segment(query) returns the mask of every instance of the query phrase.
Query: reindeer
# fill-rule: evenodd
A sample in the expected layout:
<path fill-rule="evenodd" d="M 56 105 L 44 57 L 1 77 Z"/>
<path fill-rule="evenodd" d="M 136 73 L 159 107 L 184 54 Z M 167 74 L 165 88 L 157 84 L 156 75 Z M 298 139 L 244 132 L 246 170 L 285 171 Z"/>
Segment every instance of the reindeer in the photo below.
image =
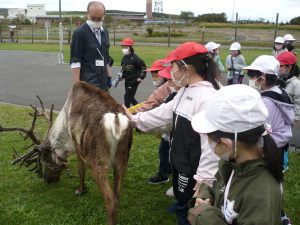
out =
<path fill-rule="evenodd" d="M 50 117 L 45 111 L 42 101 L 39 98 L 42 108 L 41 114 L 35 107 L 35 111 L 31 128 L 27 130 L 20 128 L 4 128 L 0 125 L 0 131 L 20 131 L 26 134 L 32 140 L 35 145 L 34 149 L 28 153 L 13 160 L 13 164 L 20 163 L 28 166 L 35 162 L 37 166 L 32 169 L 48 183 L 59 181 L 62 172 L 67 166 L 67 159 L 72 153 L 76 152 L 79 164 L 79 185 L 74 194 L 81 195 L 87 191 L 84 182 L 86 165 L 91 169 L 91 173 L 99 189 L 103 196 L 108 216 L 108 225 L 116 224 L 117 210 L 119 199 L 119 195 L 121 186 L 127 166 L 132 140 L 132 128 L 122 106 L 117 103 L 109 94 L 85 82 L 79 82 L 74 84 L 62 109 L 55 121 L 52 125 L 52 118 L 53 104 L 50 111 Z M 47 117 L 49 125 L 49 129 L 44 141 L 39 141 L 35 136 L 33 132 L 37 115 L 43 115 Z M 114 187 L 111 186 L 109 180 L 109 171 L 111 167 L 113 168 L 114 182 Z"/>

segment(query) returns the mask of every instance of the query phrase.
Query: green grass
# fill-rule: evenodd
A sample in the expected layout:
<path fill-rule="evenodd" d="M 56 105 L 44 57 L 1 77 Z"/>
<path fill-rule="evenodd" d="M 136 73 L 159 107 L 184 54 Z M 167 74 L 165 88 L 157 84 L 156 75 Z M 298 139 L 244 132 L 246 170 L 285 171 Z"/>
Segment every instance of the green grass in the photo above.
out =
<path fill-rule="evenodd" d="M 2 43 L 0 46 L 0 50 L 16 50 L 27 51 L 50 52 L 59 52 L 59 44 L 47 43 L 49 44 L 43 43 Z M 151 66 L 152 62 L 157 59 L 164 58 L 174 47 L 163 47 L 139 46 L 135 46 L 135 51 L 145 62 L 147 66 Z M 272 50 L 260 49 L 243 49 L 242 52 L 245 58 L 247 64 L 249 64 L 258 56 L 264 54 L 271 54 Z M 111 46 L 110 51 L 111 56 L 115 59 L 115 66 L 120 65 L 122 55 L 120 46 Z M 228 49 L 221 46 L 220 57 L 224 65 L 226 57 L 229 53 Z M 69 45 L 64 45 L 65 62 L 69 62 L 70 56 L 70 50 Z"/>
<path fill-rule="evenodd" d="M 69 178 L 64 172 L 59 183 L 49 185 L 45 183 L 34 174 L 18 166 L 12 166 L 10 162 L 13 154 L 13 147 L 21 153 L 20 149 L 26 145 L 21 137 L 16 133 L 0 133 L 0 174 L 1 178 L 0 187 L 0 224 L 11 225 L 51 225 L 74 225 L 83 224 L 88 225 L 101 224 L 105 224 L 105 210 L 102 198 L 89 172 L 86 177 L 86 184 L 89 192 L 84 196 L 78 197 L 74 195 L 75 188 L 79 185 L 79 180 L 75 178 Z M 170 224 L 174 224 L 176 220 L 175 216 L 167 213 L 167 209 L 174 200 L 165 195 L 166 190 L 171 186 L 171 183 L 160 185 L 148 185 L 146 180 L 157 171 L 158 165 L 158 149 L 159 139 L 152 135 L 141 135 L 135 133 L 133 145 L 130 156 L 128 169 L 121 193 L 121 203 L 118 214 L 118 223 L 125 225 L 145 224 L 147 225 L 162 224 L 166 225 Z M 27 113 L 33 111 L 29 108 L 19 107 L 4 104 L 0 104 L 0 124 L 3 126 L 11 126 L 30 127 L 31 119 Z M 73 174 L 77 176 L 77 159 L 73 155 L 69 160 L 69 166 Z M 40 134 L 45 132 L 45 122 L 42 129 L 37 130 Z M 41 119 L 38 124 L 45 121 Z"/>
<path fill-rule="evenodd" d="M 102 198 L 89 172 L 86 177 L 86 184 L 89 192 L 84 196 L 78 197 L 74 195 L 74 191 L 79 183 L 78 179 L 74 178 L 69 178 L 64 172 L 59 183 L 48 185 L 38 178 L 32 172 L 28 172 L 24 169 L 10 164 L 12 157 L 12 148 L 19 150 L 26 145 L 18 133 L 0 133 L 0 175 L 1 179 L 0 186 L 0 224 L 11 225 L 74 225 L 83 224 L 88 225 L 101 224 L 105 224 L 105 210 Z M 173 200 L 165 196 L 165 191 L 170 187 L 170 183 L 162 185 L 147 185 L 146 180 L 157 170 L 158 162 L 157 151 L 159 140 L 153 135 L 149 135 L 134 133 L 134 140 L 130 156 L 128 168 L 121 194 L 121 203 L 118 214 L 118 223 L 125 225 L 158 225 L 156 224 L 168 225 L 175 224 L 176 219 L 174 215 L 168 214 L 166 211 Z M 300 153 L 290 153 L 290 168 L 285 175 L 285 183 L 284 208 L 296 225 L 296 221 L 300 221 L 300 176 L 299 172 L 300 168 Z M 31 120 L 27 113 L 33 110 L 26 107 L 20 107 L 4 104 L 0 104 L 0 124 L 7 127 L 11 126 L 30 127 Z M 69 160 L 69 166 L 73 174 L 77 175 L 77 161 L 75 156 L 71 156 Z M 37 132 L 42 136 L 45 131 L 45 122 L 39 118 L 38 122 L 42 127 L 38 126 Z"/>

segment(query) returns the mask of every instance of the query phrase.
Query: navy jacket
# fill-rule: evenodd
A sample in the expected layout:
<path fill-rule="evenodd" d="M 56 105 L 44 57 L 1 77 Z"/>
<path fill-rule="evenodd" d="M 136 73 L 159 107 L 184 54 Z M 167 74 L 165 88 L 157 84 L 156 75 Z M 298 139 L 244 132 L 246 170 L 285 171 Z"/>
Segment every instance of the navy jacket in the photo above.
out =
<path fill-rule="evenodd" d="M 72 37 L 71 50 L 71 56 L 70 63 L 81 62 L 80 79 L 81 81 L 85 81 L 89 83 L 93 84 L 102 89 L 107 90 L 107 65 L 109 62 L 109 38 L 107 30 L 104 27 L 101 31 L 101 46 L 95 35 L 87 23 L 85 23 L 75 30 Z M 96 66 L 96 60 L 104 60 L 104 66 Z M 101 52 L 102 56 L 99 54 L 98 50 Z"/>

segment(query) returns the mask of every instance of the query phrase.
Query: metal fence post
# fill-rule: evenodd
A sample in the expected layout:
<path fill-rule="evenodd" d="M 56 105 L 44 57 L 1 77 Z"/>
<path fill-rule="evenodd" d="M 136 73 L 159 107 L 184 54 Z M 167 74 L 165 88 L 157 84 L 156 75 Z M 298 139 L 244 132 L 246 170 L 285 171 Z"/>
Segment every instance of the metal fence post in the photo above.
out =
<path fill-rule="evenodd" d="M 277 13 L 276 16 L 276 22 L 275 27 L 274 38 L 273 42 L 275 40 L 277 35 L 278 25 L 279 13 Z"/>
<path fill-rule="evenodd" d="M 238 13 L 236 13 L 236 17 L 235 26 L 235 43 L 237 40 L 237 32 L 238 18 Z"/>
<path fill-rule="evenodd" d="M 0 20 L 0 41 L 2 44 L 2 33 L 1 26 L 2 28 L 1 22 Z"/>
<path fill-rule="evenodd" d="M 204 43 L 205 30 L 205 26 L 203 24 L 202 32 L 202 36 L 201 41 L 202 39 L 202 46 Z"/>
<path fill-rule="evenodd" d="M 114 47 L 116 44 L 116 23 L 115 25 L 116 21 L 115 23 L 115 18 L 113 15 L 113 23 L 114 37 Z"/>
<path fill-rule="evenodd" d="M 34 41 L 34 36 L 33 38 L 34 34 L 34 22 L 32 20 L 32 44 Z"/>
<path fill-rule="evenodd" d="M 168 47 L 170 47 L 171 32 L 171 15 L 169 15 L 169 20 L 168 33 Z"/>

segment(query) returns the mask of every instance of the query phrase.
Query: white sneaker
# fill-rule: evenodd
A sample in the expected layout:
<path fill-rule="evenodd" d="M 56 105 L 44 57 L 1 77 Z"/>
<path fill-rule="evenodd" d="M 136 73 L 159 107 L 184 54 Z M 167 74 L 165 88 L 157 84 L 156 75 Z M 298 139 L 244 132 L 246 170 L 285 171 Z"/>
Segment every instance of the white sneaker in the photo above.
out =
<path fill-rule="evenodd" d="M 173 187 L 170 188 L 166 191 L 166 195 L 170 197 L 174 197 L 174 194 Z"/>

